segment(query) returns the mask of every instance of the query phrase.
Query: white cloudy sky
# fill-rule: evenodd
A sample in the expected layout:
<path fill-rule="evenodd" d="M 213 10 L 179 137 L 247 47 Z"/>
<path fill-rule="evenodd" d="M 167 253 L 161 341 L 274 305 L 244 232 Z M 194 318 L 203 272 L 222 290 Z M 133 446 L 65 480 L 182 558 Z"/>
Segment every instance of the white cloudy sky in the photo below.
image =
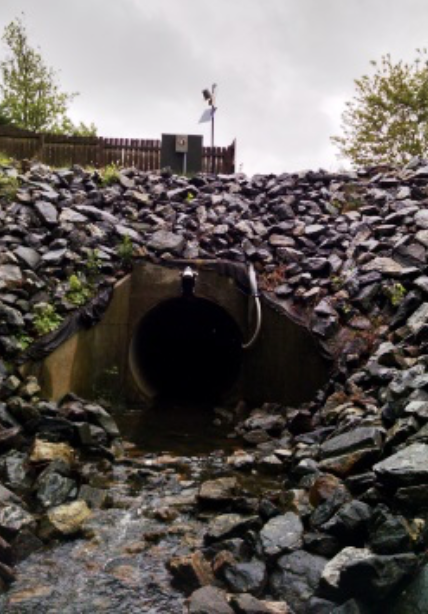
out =
<path fill-rule="evenodd" d="M 332 169 L 342 164 L 328 138 L 340 131 L 340 117 L 345 101 L 353 96 L 353 80 L 370 70 L 370 61 L 390 51 L 394 59 L 413 59 L 416 47 L 428 46 L 428 0 L 0 0 L 0 30 L 24 10 L 31 43 L 39 46 L 47 63 L 60 71 L 60 81 L 64 90 L 80 92 L 69 113 L 75 121 L 95 122 L 102 136 L 141 138 L 160 138 L 161 132 L 203 134 L 205 144 L 209 144 L 209 124 L 197 124 L 204 107 L 201 90 L 215 82 L 219 84 L 216 144 L 225 145 L 237 138 L 237 161 L 246 173 L 291 171 L 309 168 Z"/>

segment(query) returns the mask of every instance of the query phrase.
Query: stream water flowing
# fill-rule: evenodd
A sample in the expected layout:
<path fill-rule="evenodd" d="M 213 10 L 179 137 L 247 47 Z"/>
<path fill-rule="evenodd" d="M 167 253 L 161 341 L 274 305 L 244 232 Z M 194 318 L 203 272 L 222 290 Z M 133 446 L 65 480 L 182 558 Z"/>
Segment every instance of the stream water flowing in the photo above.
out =
<path fill-rule="evenodd" d="M 109 484 L 107 509 L 95 509 L 93 516 L 86 524 L 83 537 L 55 543 L 31 555 L 16 568 L 17 580 L 6 594 L 0 596 L 0 611 L 11 614 L 82 614 L 95 612 L 173 614 L 183 612 L 184 596 L 172 587 L 165 563 L 171 556 L 185 554 L 192 548 L 202 545 L 203 522 L 190 513 L 196 499 L 200 482 L 210 476 L 222 474 L 227 454 L 231 452 L 236 444 L 225 436 L 224 430 L 214 426 L 212 412 L 195 408 L 181 409 L 167 407 L 146 413 L 139 411 L 128 411 L 116 416 L 127 451 L 124 459 L 110 465 L 107 470 L 102 463 L 98 478 L 100 484 Z"/>

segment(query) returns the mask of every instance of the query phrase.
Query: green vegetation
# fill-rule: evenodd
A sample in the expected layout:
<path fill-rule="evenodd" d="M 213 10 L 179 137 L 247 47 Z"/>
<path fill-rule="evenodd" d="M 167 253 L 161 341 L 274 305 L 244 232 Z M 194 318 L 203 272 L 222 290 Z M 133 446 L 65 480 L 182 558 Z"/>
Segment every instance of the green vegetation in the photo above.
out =
<path fill-rule="evenodd" d="M 352 100 L 347 102 L 345 111 L 342 116 L 342 126 L 343 136 L 332 136 L 332 141 L 337 145 L 342 156 L 349 158 L 355 166 L 365 165 L 392 164 L 401 165 L 407 163 L 414 155 L 426 156 L 428 152 L 428 77 L 427 50 L 417 50 L 417 57 L 411 64 L 401 61 L 394 63 L 390 55 L 382 56 L 380 62 L 371 62 L 375 72 L 370 75 L 365 75 L 355 81 L 356 93 Z"/>
<path fill-rule="evenodd" d="M 117 251 L 118 255 L 121 260 L 122 264 L 125 268 L 130 268 L 132 262 L 133 254 L 133 245 L 129 235 L 125 235 L 122 240 L 118 247 Z"/>
<path fill-rule="evenodd" d="M 111 163 L 105 167 L 100 171 L 101 177 L 101 184 L 104 188 L 112 185 L 118 182 L 119 178 L 119 169 L 115 163 Z"/>
<path fill-rule="evenodd" d="M 77 306 L 84 305 L 92 295 L 91 291 L 84 280 L 78 276 L 73 274 L 69 277 L 68 282 L 68 286 L 69 288 L 66 294 L 66 297 L 69 302 Z"/>
<path fill-rule="evenodd" d="M 12 166 L 13 164 L 13 159 L 3 152 L 0 151 L 0 166 Z"/>
<path fill-rule="evenodd" d="M 88 250 L 88 257 L 86 263 L 86 268 L 89 286 L 94 286 L 97 277 L 100 271 L 102 264 L 101 260 L 99 257 L 99 253 L 98 249 Z"/>
<path fill-rule="evenodd" d="M 36 331 L 39 336 L 44 335 L 57 329 L 61 323 L 63 319 L 56 311 L 55 306 L 49 303 L 39 303 L 34 306 L 34 317 L 33 324 Z"/>
<path fill-rule="evenodd" d="M 389 299 L 392 306 L 397 307 L 402 301 L 407 294 L 407 290 L 402 284 L 397 282 L 385 288 L 385 293 Z"/>
<path fill-rule="evenodd" d="M 18 178 L 4 174 L 0 176 L 0 198 L 3 197 L 6 201 L 11 202 L 15 199 L 17 191 L 19 188 L 19 183 Z M 0 166 L 2 163 L 0 161 Z"/>
<path fill-rule="evenodd" d="M 34 338 L 27 334 L 23 332 L 20 333 L 16 335 L 16 339 L 22 351 L 24 351 L 33 343 L 34 339 Z"/>
<path fill-rule="evenodd" d="M 9 53 L 0 63 L 0 74 L 1 78 L 0 91 L 1 96 L 0 105 L 0 114 L 2 123 L 11 123 L 22 128 L 38 132 L 50 132 L 63 134 L 88 136 L 96 134 L 96 129 L 94 125 L 87 126 L 81 123 L 76 127 L 67 115 L 69 105 L 78 93 L 65 93 L 61 91 L 57 82 L 57 76 L 54 70 L 46 65 L 39 51 L 30 46 L 25 26 L 23 19 L 17 18 L 5 27 L 3 39 Z"/>

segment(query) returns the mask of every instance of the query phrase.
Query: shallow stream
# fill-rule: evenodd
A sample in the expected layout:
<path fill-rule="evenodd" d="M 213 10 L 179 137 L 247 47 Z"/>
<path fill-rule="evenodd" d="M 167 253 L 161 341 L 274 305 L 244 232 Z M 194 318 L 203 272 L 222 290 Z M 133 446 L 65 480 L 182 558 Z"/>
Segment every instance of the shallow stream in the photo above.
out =
<path fill-rule="evenodd" d="M 190 408 L 185 411 L 170 407 L 149 412 L 129 411 L 116 417 L 127 448 L 126 459 L 101 472 L 93 479 L 109 486 L 108 509 L 95 509 L 93 516 L 85 525 L 85 537 L 55 544 L 33 554 L 17 567 L 17 580 L 5 595 L 0 596 L 0 611 L 12 614 L 79 614 L 98 612 L 175 614 L 183 611 L 184 596 L 172 587 L 165 564 L 172 555 L 188 554 L 189 549 L 202 545 L 201 539 L 205 523 L 190 513 L 194 506 L 200 481 L 224 473 L 225 459 L 238 444 L 232 439 L 226 438 L 224 429 L 213 427 L 213 412 Z"/>

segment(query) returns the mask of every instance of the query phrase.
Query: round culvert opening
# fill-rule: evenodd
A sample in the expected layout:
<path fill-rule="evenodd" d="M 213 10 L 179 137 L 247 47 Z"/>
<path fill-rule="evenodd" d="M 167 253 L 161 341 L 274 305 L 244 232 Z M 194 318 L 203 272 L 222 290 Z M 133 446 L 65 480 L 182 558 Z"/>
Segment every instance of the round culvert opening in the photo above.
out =
<path fill-rule="evenodd" d="M 179 297 L 162 302 L 145 315 L 137 326 L 130 348 L 130 358 L 131 368 L 137 383 L 142 391 L 150 390 L 159 397 L 181 402 L 213 402 L 221 400 L 237 380 L 240 372 L 242 353 L 242 339 L 238 325 L 226 311 L 218 305 L 206 299 L 193 297 Z"/>

